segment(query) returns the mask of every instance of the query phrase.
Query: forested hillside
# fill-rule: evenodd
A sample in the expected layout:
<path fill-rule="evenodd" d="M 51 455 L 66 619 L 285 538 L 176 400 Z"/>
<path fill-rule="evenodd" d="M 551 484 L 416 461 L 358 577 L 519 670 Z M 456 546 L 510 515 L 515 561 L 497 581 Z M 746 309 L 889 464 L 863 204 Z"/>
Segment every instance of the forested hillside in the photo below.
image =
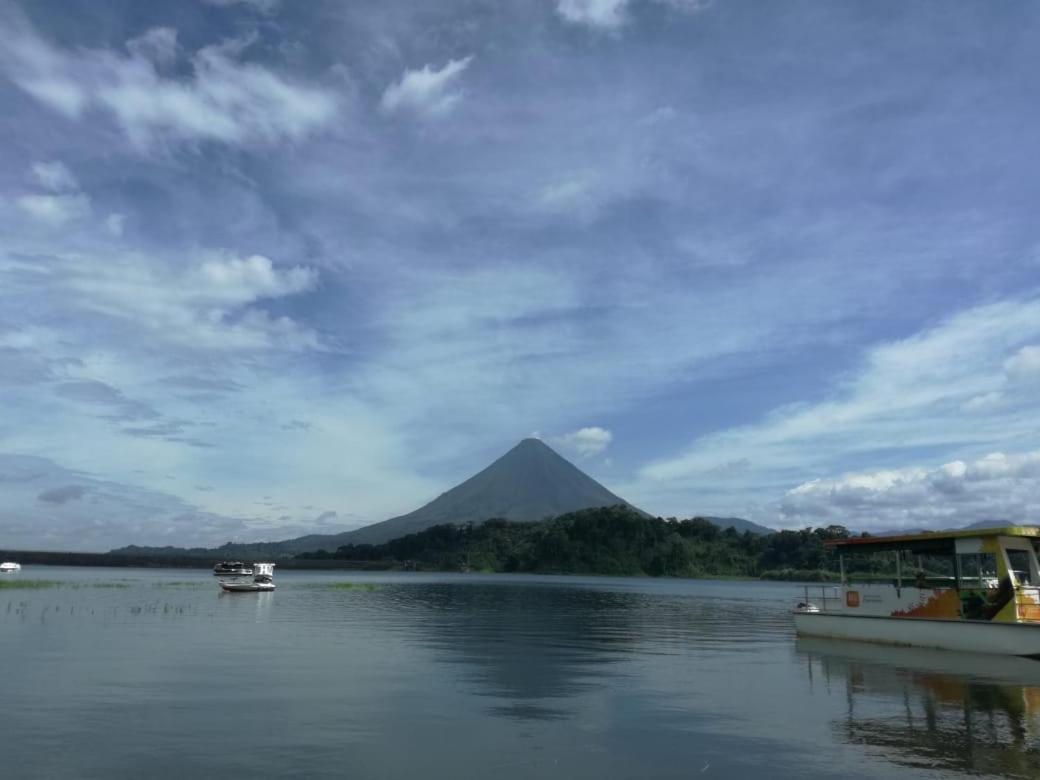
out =
<path fill-rule="evenodd" d="M 538 523 L 518 523 L 495 518 L 483 524 L 440 525 L 378 545 L 352 544 L 328 551 L 301 554 L 298 558 L 377 562 L 396 567 L 449 570 L 469 569 L 484 571 L 699 577 L 735 576 L 793 579 L 828 579 L 837 569 L 835 557 L 824 545 L 825 540 L 850 536 L 842 526 L 779 532 L 765 536 L 729 529 L 723 530 L 707 519 L 649 518 L 623 505 L 572 512 Z"/>

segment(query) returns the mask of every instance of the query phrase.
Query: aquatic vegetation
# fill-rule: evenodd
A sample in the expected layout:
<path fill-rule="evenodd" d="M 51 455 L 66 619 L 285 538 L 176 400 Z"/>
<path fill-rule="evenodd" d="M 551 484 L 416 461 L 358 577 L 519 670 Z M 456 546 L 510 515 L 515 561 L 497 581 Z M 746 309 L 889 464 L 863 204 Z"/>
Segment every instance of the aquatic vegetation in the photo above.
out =
<path fill-rule="evenodd" d="M 111 589 L 119 589 L 130 588 L 131 584 L 126 581 L 79 582 L 35 579 L 5 579 L 0 581 L 0 589 L 33 589 L 52 588 L 75 589 L 88 588 Z"/>
<path fill-rule="evenodd" d="M 201 582 L 199 581 L 170 581 L 166 582 L 157 582 L 152 584 L 152 588 L 176 588 L 199 589 L 208 589 L 212 587 L 212 583 L 208 581 Z"/>
<path fill-rule="evenodd" d="M 358 590 L 370 592 L 375 591 L 381 588 L 381 585 L 373 583 L 338 582 L 330 585 L 329 587 L 338 590 Z"/>
<path fill-rule="evenodd" d="M 62 585 L 61 582 L 50 580 L 24 579 L 14 579 L 6 580 L 0 580 L 0 590 L 7 589 L 37 589 L 58 587 Z"/>

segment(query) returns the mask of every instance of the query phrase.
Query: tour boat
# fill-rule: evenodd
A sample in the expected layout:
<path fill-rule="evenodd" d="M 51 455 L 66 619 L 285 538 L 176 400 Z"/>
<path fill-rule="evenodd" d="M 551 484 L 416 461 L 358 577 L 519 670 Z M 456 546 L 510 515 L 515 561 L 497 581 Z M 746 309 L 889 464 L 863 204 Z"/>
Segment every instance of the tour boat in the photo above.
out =
<path fill-rule="evenodd" d="M 252 569 L 255 573 L 252 579 L 222 579 L 219 584 L 223 590 L 229 592 L 254 592 L 271 591 L 275 589 L 273 578 L 274 563 L 255 563 Z"/>
<path fill-rule="evenodd" d="M 214 566 L 214 575 L 219 576 L 246 576 L 254 574 L 253 569 L 241 562 L 237 561 L 222 561 Z"/>
<path fill-rule="evenodd" d="M 11 573 L 16 572 L 21 570 L 21 566 L 19 563 L 11 562 L 4 562 L 0 564 L 0 573 Z"/>
<path fill-rule="evenodd" d="M 1040 543 L 1040 527 L 1007 527 L 884 537 L 858 537 L 825 542 L 839 553 L 840 585 L 806 587 L 804 599 L 793 612 L 798 635 L 954 650 L 1040 658 L 1040 575 L 1035 546 Z M 846 575 L 846 557 L 852 553 L 895 553 L 895 576 L 893 580 L 856 582 L 855 575 Z M 912 565 L 907 572 L 907 554 Z"/>

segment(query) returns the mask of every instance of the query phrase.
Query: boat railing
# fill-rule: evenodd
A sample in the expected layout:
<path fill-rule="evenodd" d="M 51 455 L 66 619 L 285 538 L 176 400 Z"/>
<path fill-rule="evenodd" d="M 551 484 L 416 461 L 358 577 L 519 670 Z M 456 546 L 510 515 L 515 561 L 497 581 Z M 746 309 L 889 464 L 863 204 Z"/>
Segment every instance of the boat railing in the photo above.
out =
<path fill-rule="evenodd" d="M 836 607 L 840 608 L 843 602 L 842 589 L 841 585 L 804 585 L 804 604 L 817 606 L 821 611 L 828 611 L 828 607 Z"/>

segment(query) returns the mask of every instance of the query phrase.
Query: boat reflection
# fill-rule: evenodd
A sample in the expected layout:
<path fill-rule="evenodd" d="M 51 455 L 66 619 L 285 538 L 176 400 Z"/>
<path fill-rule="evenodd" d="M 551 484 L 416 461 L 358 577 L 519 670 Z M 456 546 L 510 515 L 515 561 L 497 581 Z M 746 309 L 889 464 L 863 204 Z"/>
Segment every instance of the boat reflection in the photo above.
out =
<path fill-rule="evenodd" d="M 845 715 L 832 724 L 837 737 L 850 744 L 863 746 L 870 754 L 912 768 L 1009 777 L 1040 777 L 1040 662 L 1034 660 L 907 648 L 888 648 L 861 643 L 818 639 L 798 639 L 795 650 L 804 657 L 812 687 L 822 686 L 827 694 L 845 693 Z"/>

